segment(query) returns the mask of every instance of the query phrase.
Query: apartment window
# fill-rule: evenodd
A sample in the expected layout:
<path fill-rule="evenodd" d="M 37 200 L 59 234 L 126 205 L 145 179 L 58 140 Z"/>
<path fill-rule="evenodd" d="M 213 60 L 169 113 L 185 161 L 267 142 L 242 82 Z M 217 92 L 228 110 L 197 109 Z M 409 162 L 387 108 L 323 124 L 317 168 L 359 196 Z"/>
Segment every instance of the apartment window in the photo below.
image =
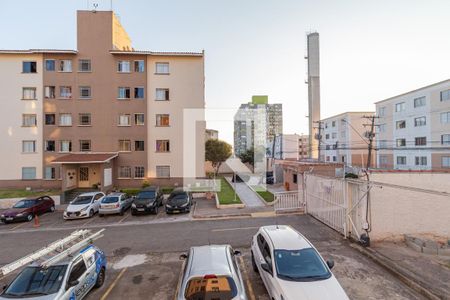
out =
<path fill-rule="evenodd" d="M 80 59 L 78 62 L 78 71 L 81 72 L 91 72 L 91 60 L 87 59 Z"/>
<path fill-rule="evenodd" d="M 135 121 L 135 125 L 144 125 L 145 121 L 145 117 L 144 113 L 136 113 L 134 116 Z"/>
<path fill-rule="evenodd" d="M 425 156 L 416 156 L 415 159 L 415 165 L 418 166 L 426 166 L 427 164 L 427 157 Z"/>
<path fill-rule="evenodd" d="M 60 143 L 60 152 L 71 152 L 72 150 L 72 142 L 69 140 L 61 140 Z"/>
<path fill-rule="evenodd" d="M 45 125 L 55 125 L 55 118 L 56 120 L 55 114 L 45 114 Z"/>
<path fill-rule="evenodd" d="M 386 149 L 387 147 L 387 141 L 385 140 L 379 140 L 379 148 L 382 149 Z"/>
<path fill-rule="evenodd" d="M 56 65 L 55 60 L 51 59 L 47 59 L 46 61 L 45 59 L 45 70 L 48 71 L 55 71 Z"/>
<path fill-rule="evenodd" d="M 378 130 L 381 134 L 382 133 L 386 132 L 386 124 L 381 124 L 378 126 Z"/>
<path fill-rule="evenodd" d="M 444 156 L 441 158 L 442 166 L 442 167 L 449 168 L 450 168 L 450 156 Z"/>
<path fill-rule="evenodd" d="M 143 99 L 144 97 L 144 88 L 142 87 L 135 87 L 134 90 L 134 98 L 137 99 Z"/>
<path fill-rule="evenodd" d="M 48 99 L 54 99 L 56 96 L 56 91 L 55 86 L 45 86 L 44 89 L 44 97 Z"/>
<path fill-rule="evenodd" d="M 91 87 L 87 86 L 80 86 L 79 89 L 79 98 L 82 99 L 91 99 Z"/>
<path fill-rule="evenodd" d="M 36 100 L 36 88 L 32 87 L 24 87 L 22 90 L 22 99 L 25 100 Z"/>
<path fill-rule="evenodd" d="M 406 128 L 406 121 L 404 120 L 399 120 L 401 121 L 396 121 L 396 129 L 402 129 Z"/>
<path fill-rule="evenodd" d="M 380 107 L 378 111 L 378 116 L 380 117 L 384 117 L 386 114 L 386 107 Z"/>
<path fill-rule="evenodd" d="M 80 113 L 79 116 L 79 125 L 82 126 L 90 126 L 91 124 L 91 114 L 89 113 Z"/>
<path fill-rule="evenodd" d="M 401 139 L 397 139 L 396 142 L 397 147 L 402 147 L 406 146 L 406 139 L 402 138 Z"/>
<path fill-rule="evenodd" d="M 58 71 L 61 72 L 72 72 L 72 61 L 70 60 L 60 60 L 59 62 Z"/>
<path fill-rule="evenodd" d="M 326 148 L 324 149 L 329 150 L 331 149 L 330 146 L 331 145 L 326 145 Z"/>
<path fill-rule="evenodd" d="M 405 110 L 406 109 L 405 102 L 403 102 L 395 104 L 395 112 L 400 112 Z"/>
<path fill-rule="evenodd" d="M 120 166 L 119 169 L 119 178 L 131 178 L 131 167 L 127 166 Z"/>
<path fill-rule="evenodd" d="M 135 141 L 135 151 L 144 151 L 144 141 Z"/>
<path fill-rule="evenodd" d="M 27 140 L 29 141 L 22 141 L 22 152 L 25 153 L 35 153 L 36 151 L 36 141 L 32 140 Z"/>
<path fill-rule="evenodd" d="M 170 152 L 170 141 L 168 140 L 156 140 L 156 152 Z"/>
<path fill-rule="evenodd" d="M 297 182 L 297 174 L 292 174 L 293 176 L 293 183 L 296 184 Z"/>
<path fill-rule="evenodd" d="M 330 160 L 330 156 L 326 156 L 326 161 L 329 162 Z"/>
<path fill-rule="evenodd" d="M 380 155 L 379 159 L 380 165 L 380 166 L 384 167 L 387 167 L 388 163 L 388 156 L 384 155 Z"/>
<path fill-rule="evenodd" d="M 145 65 L 144 60 L 138 60 L 134 61 L 134 71 L 136 72 L 143 73 L 145 70 Z"/>
<path fill-rule="evenodd" d="M 22 167 L 22 179 L 25 180 L 29 180 L 36 179 L 36 168 L 34 167 Z"/>
<path fill-rule="evenodd" d="M 45 167 L 45 171 L 44 176 L 45 179 L 55 179 L 56 177 L 56 168 L 54 167 Z"/>
<path fill-rule="evenodd" d="M 406 165 L 406 156 L 397 156 L 397 165 Z"/>
<path fill-rule="evenodd" d="M 441 144 L 444 145 L 450 145 L 450 134 L 443 134 L 445 135 L 441 135 Z"/>
<path fill-rule="evenodd" d="M 336 162 L 337 160 L 336 156 L 333 156 L 333 162 Z"/>
<path fill-rule="evenodd" d="M 37 118 L 36 114 L 23 114 L 22 117 L 22 126 L 25 127 L 33 127 L 37 126 Z"/>
<path fill-rule="evenodd" d="M 145 168 L 142 166 L 138 166 L 136 167 L 135 168 L 135 172 L 134 177 L 137 178 L 144 178 L 145 176 Z"/>
<path fill-rule="evenodd" d="M 423 117 L 419 117 L 414 119 L 415 128 L 416 127 L 425 126 L 426 124 L 426 118 L 424 115 Z"/>
<path fill-rule="evenodd" d="M 60 98 L 70 99 L 72 96 L 72 90 L 71 86 L 60 86 Z"/>
<path fill-rule="evenodd" d="M 118 92 L 118 99 L 130 99 L 130 88 L 128 87 L 119 87 Z"/>
<path fill-rule="evenodd" d="M 328 128 L 328 123 L 325 123 L 325 128 Z"/>
<path fill-rule="evenodd" d="M 156 126 L 161 127 L 166 127 L 170 125 L 170 119 L 169 114 L 157 114 L 156 117 Z"/>
<path fill-rule="evenodd" d="M 341 131 L 340 136 L 342 137 L 340 138 L 345 138 L 346 136 L 346 131 Z"/>
<path fill-rule="evenodd" d="M 330 137 L 329 133 L 328 135 L 327 133 L 325 136 L 325 140 L 326 138 L 328 140 Z"/>
<path fill-rule="evenodd" d="M 335 127 L 336 126 L 336 122 L 334 121 L 332 121 L 332 127 Z"/>
<path fill-rule="evenodd" d="M 440 116 L 441 124 L 445 124 L 450 123 L 450 112 L 443 112 L 445 113 L 441 113 Z"/>
<path fill-rule="evenodd" d="M 80 140 L 80 151 L 83 152 L 90 152 L 91 150 L 91 141 L 89 140 Z"/>
<path fill-rule="evenodd" d="M 440 92 L 440 101 L 445 101 L 450 100 L 450 89 L 443 91 Z"/>
<path fill-rule="evenodd" d="M 119 115 L 119 124 L 117 125 L 122 126 L 131 126 L 131 116 L 128 114 L 123 114 Z"/>
<path fill-rule="evenodd" d="M 168 101 L 169 99 L 169 89 L 157 88 L 156 91 L 156 101 Z"/>
<path fill-rule="evenodd" d="M 418 146 L 425 146 L 427 143 L 427 138 L 425 137 L 416 137 L 415 140 L 415 145 Z"/>
<path fill-rule="evenodd" d="M 131 150 L 131 144 L 130 140 L 119 140 L 119 151 L 122 152 L 130 152 Z"/>
<path fill-rule="evenodd" d="M 34 61 L 24 61 L 22 64 L 22 72 L 25 73 L 37 73 L 37 63 Z"/>
<path fill-rule="evenodd" d="M 161 178 L 169 178 L 170 176 L 170 166 L 156 166 L 156 177 Z"/>
<path fill-rule="evenodd" d="M 46 140 L 45 143 L 45 151 L 48 152 L 52 152 L 56 151 L 56 144 L 54 140 Z"/>
<path fill-rule="evenodd" d="M 156 65 L 156 74 L 169 74 L 169 63 L 157 62 Z"/>
<path fill-rule="evenodd" d="M 130 61 L 118 61 L 117 67 L 117 71 L 120 73 L 130 73 Z"/>
<path fill-rule="evenodd" d="M 332 139 L 336 139 L 337 138 L 337 134 L 338 133 L 334 132 L 332 134 Z"/>
<path fill-rule="evenodd" d="M 64 114 L 60 114 L 59 122 L 59 126 L 72 126 L 72 115 L 68 113 L 62 113 Z"/>
<path fill-rule="evenodd" d="M 426 97 L 424 96 L 416 98 L 414 100 L 414 108 L 421 107 L 425 106 L 426 104 Z"/>

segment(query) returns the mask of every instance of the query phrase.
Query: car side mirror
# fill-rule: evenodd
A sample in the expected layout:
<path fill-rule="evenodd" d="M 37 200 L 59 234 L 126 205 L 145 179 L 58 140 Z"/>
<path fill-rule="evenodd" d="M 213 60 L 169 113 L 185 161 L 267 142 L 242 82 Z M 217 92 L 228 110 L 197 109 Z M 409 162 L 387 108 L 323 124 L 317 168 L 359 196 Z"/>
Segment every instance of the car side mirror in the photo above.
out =
<path fill-rule="evenodd" d="M 241 256 L 241 251 L 237 250 L 235 250 L 234 253 L 235 256 Z"/>
<path fill-rule="evenodd" d="M 261 266 L 262 269 L 272 275 L 272 271 L 267 263 L 262 263 Z"/>
<path fill-rule="evenodd" d="M 4 292 L 7 288 L 8 286 L 6 283 L 5 285 L 3 285 L 2 289 Z"/>
<path fill-rule="evenodd" d="M 137 198 L 136 197 L 135 195 L 133 196 L 132 197 L 133 200 Z"/>
<path fill-rule="evenodd" d="M 334 260 L 332 259 L 328 259 L 330 260 L 326 260 L 328 261 L 326 262 L 329 268 L 332 269 L 334 266 Z"/>
<path fill-rule="evenodd" d="M 188 256 L 185 254 L 181 254 L 179 258 L 180 260 L 184 260 L 187 259 Z"/>
<path fill-rule="evenodd" d="M 69 287 L 73 287 L 79 284 L 79 281 L 77 280 L 73 280 L 75 281 L 71 281 L 69 284 Z"/>

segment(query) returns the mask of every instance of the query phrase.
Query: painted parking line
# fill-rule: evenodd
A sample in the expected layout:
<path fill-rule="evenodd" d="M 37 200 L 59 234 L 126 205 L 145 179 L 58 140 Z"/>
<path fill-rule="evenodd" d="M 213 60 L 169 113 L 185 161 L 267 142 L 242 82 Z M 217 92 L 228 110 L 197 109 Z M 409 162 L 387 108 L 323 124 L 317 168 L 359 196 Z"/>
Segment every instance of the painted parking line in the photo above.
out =
<path fill-rule="evenodd" d="M 178 279 L 176 288 L 174 296 L 174 300 L 178 299 L 177 298 L 178 290 L 179 292 L 182 283 L 181 280 L 182 280 L 183 272 L 186 262 L 187 261 L 183 261 L 183 264 L 182 262 L 181 267 Z"/>
<path fill-rule="evenodd" d="M 249 297 L 249 299 L 253 300 L 257 300 L 256 299 L 254 292 L 253 287 L 250 280 L 249 281 L 249 277 L 247 269 L 245 265 L 245 263 L 242 256 L 239 256 L 239 263 L 244 274 L 243 273 L 245 281 L 245 282 L 247 286 L 247 293 Z"/>
<path fill-rule="evenodd" d="M 116 223 L 121 223 L 131 215 L 132 214 L 128 214 L 126 215 L 121 219 Z"/>
<path fill-rule="evenodd" d="M 261 227 L 240 227 L 238 228 L 231 228 L 217 229 L 213 229 L 210 231 L 215 232 L 222 232 L 229 231 L 246 230 L 258 229 Z"/>
<path fill-rule="evenodd" d="M 127 267 L 123 269 L 122 270 L 118 275 L 113 282 L 108 288 L 105 292 L 100 299 L 101 300 L 106 300 L 109 295 L 114 287 L 116 286 L 120 279 L 128 268 Z"/>
<path fill-rule="evenodd" d="M 25 225 L 25 224 L 29 224 L 25 222 L 23 222 L 15 226 L 14 227 L 9 229 L 10 231 L 11 229 L 11 231 L 21 227 Z"/>

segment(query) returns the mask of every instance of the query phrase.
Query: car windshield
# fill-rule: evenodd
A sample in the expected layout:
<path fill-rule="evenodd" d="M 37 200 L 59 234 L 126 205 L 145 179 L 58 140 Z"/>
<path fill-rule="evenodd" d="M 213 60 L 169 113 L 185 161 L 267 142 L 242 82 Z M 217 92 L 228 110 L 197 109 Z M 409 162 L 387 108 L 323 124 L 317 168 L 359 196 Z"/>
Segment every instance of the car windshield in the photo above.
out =
<path fill-rule="evenodd" d="M 215 276 L 212 278 L 194 277 L 189 280 L 186 286 L 185 292 L 185 296 L 186 300 L 205 300 L 209 299 L 220 300 L 228 300 L 236 297 L 237 293 L 237 289 L 236 285 L 234 281 L 231 277 L 227 276 Z"/>
<path fill-rule="evenodd" d="M 180 194 L 182 195 L 178 195 L 168 200 L 168 203 L 171 205 L 181 205 L 187 203 L 188 200 L 186 195 Z"/>
<path fill-rule="evenodd" d="M 305 248 L 307 249 L 295 250 L 275 250 L 274 253 L 277 273 L 280 278 L 290 280 L 305 281 L 320 280 L 329 278 L 331 274 L 323 261 L 320 257 L 315 249 L 311 248 Z"/>
<path fill-rule="evenodd" d="M 67 267 L 66 265 L 56 265 L 44 269 L 40 267 L 28 267 L 23 270 L 8 287 L 3 294 L 3 296 L 18 297 L 37 295 L 47 295 L 57 293 L 61 286 Z"/>
<path fill-rule="evenodd" d="M 92 196 L 77 196 L 72 202 L 71 204 L 77 205 L 84 204 L 89 204 L 91 202 L 92 198 Z"/>
<path fill-rule="evenodd" d="M 146 191 L 142 192 L 138 193 L 138 194 L 136 198 L 139 199 L 144 199 L 155 198 L 156 194 L 156 192 L 154 191 Z"/>
<path fill-rule="evenodd" d="M 119 201 L 119 197 L 115 196 L 109 196 L 105 197 L 102 201 L 102 203 L 115 203 Z"/>
<path fill-rule="evenodd" d="M 22 200 L 18 202 L 12 207 L 15 208 L 27 208 L 31 207 L 35 204 L 35 200 Z"/>

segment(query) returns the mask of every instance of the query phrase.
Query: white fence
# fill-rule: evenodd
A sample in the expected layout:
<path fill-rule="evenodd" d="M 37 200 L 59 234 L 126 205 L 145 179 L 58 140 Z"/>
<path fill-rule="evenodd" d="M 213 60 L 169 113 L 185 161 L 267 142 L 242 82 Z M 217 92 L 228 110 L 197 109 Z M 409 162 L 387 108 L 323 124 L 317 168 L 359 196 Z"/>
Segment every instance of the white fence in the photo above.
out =
<path fill-rule="evenodd" d="M 274 202 L 275 211 L 304 209 L 305 207 L 305 203 L 304 203 L 302 194 L 297 191 L 293 191 L 289 192 L 283 192 L 275 193 L 274 196 L 275 197 Z"/>

